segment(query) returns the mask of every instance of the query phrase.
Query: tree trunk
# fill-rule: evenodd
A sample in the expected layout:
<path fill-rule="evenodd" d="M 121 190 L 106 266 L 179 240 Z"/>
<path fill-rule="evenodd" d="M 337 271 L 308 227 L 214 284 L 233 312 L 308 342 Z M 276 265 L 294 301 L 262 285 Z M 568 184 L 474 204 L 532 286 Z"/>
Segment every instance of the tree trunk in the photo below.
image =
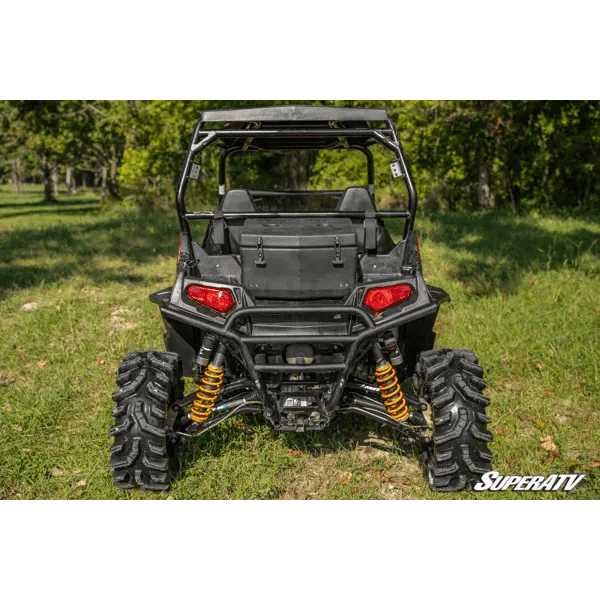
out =
<path fill-rule="evenodd" d="M 549 166 L 545 165 L 541 181 L 541 191 L 542 201 L 546 206 L 550 206 L 551 202 L 551 196 L 549 186 Z"/>
<path fill-rule="evenodd" d="M 515 191 L 513 187 L 511 178 L 507 168 L 505 170 L 504 177 L 505 181 L 505 185 L 509 195 L 513 211 L 516 211 L 516 201 L 514 191 Z"/>
<path fill-rule="evenodd" d="M 54 166 L 51 171 L 51 176 L 53 193 L 55 198 L 58 196 L 58 170 L 56 166 Z"/>
<path fill-rule="evenodd" d="M 478 190 L 479 204 L 481 207 L 488 208 L 494 207 L 494 200 L 492 194 L 490 193 L 488 172 L 487 163 L 483 161 L 480 163 L 479 174 L 479 183 Z"/>
<path fill-rule="evenodd" d="M 449 212 L 455 212 L 456 208 L 456 205 L 454 196 L 454 192 L 451 188 L 449 191 L 449 195 L 447 197 L 447 207 Z"/>
<path fill-rule="evenodd" d="M 107 191 L 107 180 L 108 170 L 106 166 L 103 166 L 101 170 L 101 193 L 102 197 L 106 197 Z"/>
<path fill-rule="evenodd" d="M 66 188 L 66 192 L 67 196 L 73 195 L 71 194 L 75 192 L 75 180 L 73 176 L 73 169 L 70 165 L 66 169 L 65 180 Z"/>
<path fill-rule="evenodd" d="M 515 185 L 513 190 L 514 206 L 515 212 L 516 212 L 520 211 L 521 207 L 521 188 L 519 185 Z"/>
<path fill-rule="evenodd" d="M 11 174 L 12 188 L 15 193 L 20 193 L 21 179 L 20 159 L 13 159 L 10 161 L 12 170 Z"/>
<path fill-rule="evenodd" d="M 110 172 L 109 170 L 108 191 L 109 194 L 112 199 L 117 199 L 118 197 L 117 175 L 118 161 L 115 145 L 113 144 L 111 147 L 111 157 L 109 162 Z"/>
<path fill-rule="evenodd" d="M 513 186 L 509 185 L 508 188 L 509 195 L 511 200 L 511 206 L 514 212 L 515 210 L 515 200 L 512 187 Z"/>
<path fill-rule="evenodd" d="M 586 183 L 586 187 L 583 198 L 582 203 L 584 207 L 586 206 L 589 198 L 592 187 L 592 183 L 594 179 L 596 163 L 594 163 L 593 167 L 587 174 Z"/>
<path fill-rule="evenodd" d="M 51 169 L 49 165 L 46 157 L 44 157 L 42 161 L 42 172 L 44 192 L 44 201 L 48 202 L 52 202 L 54 199 L 52 187 L 51 174 Z"/>

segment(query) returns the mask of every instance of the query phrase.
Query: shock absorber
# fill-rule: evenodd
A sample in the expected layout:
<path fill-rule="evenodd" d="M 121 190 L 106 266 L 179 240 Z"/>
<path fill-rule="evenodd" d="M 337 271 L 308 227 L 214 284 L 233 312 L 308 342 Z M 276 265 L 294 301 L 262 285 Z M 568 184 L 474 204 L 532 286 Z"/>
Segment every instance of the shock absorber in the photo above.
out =
<path fill-rule="evenodd" d="M 389 362 L 385 360 L 378 365 L 375 371 L 376 381 L 379 387 L 381 396 L 384 400 L 384 404 L 391 417 L 398 421 L 403 421 L 407 419 L 409 415 L 407 405 L 398 381 L 394 367 Z"/>
<path fill-rule="evenodd" d="M 391 417 L 398 421 L 405 421 L 409 416 L 406 400 L 401 390 L 395 370 L 392 364 L 386 360 L 378 343 L 375 343 L 373 347 L 374 358 L 377 365 L 375 372 L 375 377 L 382 397 L 387 410 Z"/>
<path fill-rule="evenodd" d="M 199 424 L 205 423 L 209 418 L 212 412 L 214 405 L 222 386 L 224 375 L 224 369 L 222 368 L 226 346 L 221 342 L 213 359 L 204 370 L 200 385 L 191 408 L 190 419 Z"/>

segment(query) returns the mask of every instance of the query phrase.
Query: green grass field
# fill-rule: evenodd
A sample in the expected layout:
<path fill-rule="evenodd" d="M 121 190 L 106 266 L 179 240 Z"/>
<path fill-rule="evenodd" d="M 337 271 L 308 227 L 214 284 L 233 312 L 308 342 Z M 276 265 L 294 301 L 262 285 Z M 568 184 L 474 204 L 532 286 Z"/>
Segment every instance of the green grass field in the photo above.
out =
<path fill-rule="evenodd" d="M 278 434 L 257 416 L 232 419 L 188 447 L 180 474 L 167 494 L 115 491 L 108 462 L 116 368 L 128 350 L 162 349 L 162 323 L 157 307 L 148 301 L 148 294 L 172 284 L 178 241 L 177 214 L 145 214 L 103 209 L 94 195 L 60 196 L 58 202 L 44 205 L 39 187 L 26 188 L 18 195 L 0 186 L 0 497 L 26 499 L 109 499 L 132 498 L 221 499 L 349 499 L 600 498 L 600 219 L 518 216 L 502 212 L 418 215 L 417 223 L 427 281 L 448 291 L 453 301 L 440 309 L 436 347 L 471 348 L 480 358 L 489 385 L 493 468 L 503 474 L 586 473 L 585 481 L 571 493 L 464 493 L 436 495 L 426 486 L 415 458 L 402 452 L 402 446 L 389 428 L 349 416 L 338 418 L 326 432 L 304 434 Z"/>

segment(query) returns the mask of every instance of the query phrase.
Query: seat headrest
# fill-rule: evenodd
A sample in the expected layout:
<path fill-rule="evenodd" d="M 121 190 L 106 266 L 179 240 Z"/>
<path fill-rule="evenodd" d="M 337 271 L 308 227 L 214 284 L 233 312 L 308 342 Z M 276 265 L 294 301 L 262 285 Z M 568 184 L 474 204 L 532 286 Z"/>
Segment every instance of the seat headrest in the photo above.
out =
<path fill-rule="evenodd" d="M 224 212 L 257 212 L 256 206 L 248 190 L 246 189 L 231 189 L 224 196 L 220 204 L 220 209 Z"/>
<path fill-rule="evenodd" d="M 336 211 L 353 211 L 376 210 L 375 204 L 368 191 L 362 187 L 351 187 L 347 189 L 336 207 Z"/>

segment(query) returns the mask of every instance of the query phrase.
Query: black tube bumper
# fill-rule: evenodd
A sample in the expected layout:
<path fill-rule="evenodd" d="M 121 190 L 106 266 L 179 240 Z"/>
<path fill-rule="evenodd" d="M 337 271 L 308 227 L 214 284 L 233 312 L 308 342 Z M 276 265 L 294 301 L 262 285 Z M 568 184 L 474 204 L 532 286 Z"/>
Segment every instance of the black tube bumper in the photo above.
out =
<path fill-rule="evenodd" d="M 258 374 L 264 372 L 306 373 L 311 372 L 339 372 L 345 377 L 355 360 L 361 344 L 368 340 L 374 340 L 383 335 L 388 330 L 436 313 L 439 305 L 434 302 L 413 310 L 408 310 L 377 324 L 367 310 L 357 306 L 330 305 L 326 306 L 271 306 L 249 307 L 236 310 L 226 320 L 224 324 L 218 324 L 169 305 L 161 306 L 160 311 L 166 321 L 174 320 L 213 333 L 218 339 L 235 344 L 241 353 L 254 382 L 259 379 Z M 271 335 L 243 335 L 234 330 L 234 325 L 242 318 L 276 314 L 311 314 L 347 314 L 358 318 L 362 326 L 360 330 L 344 334 L 304 335 L 275 334 Z M 298 342 L 311 344 L 324 343 L 335 343 L 347 346 L 344 362 L 304 365 L 291 365 L 255 364 L 249 346 L 260 344 L 289 344 Z"/>
<path fill-rule="evenodd" d="M 264 407 L 264 415 L 277 429 L 280 415 L 274 403 L 267 393 L 261 373 L 334 373 L 338 376 L 331 386 L 323 407 L 328 415 L 342 408 L 340 404 L 350 370 L 357 358 L 360 348 L 367 342 L 374 342 L 388 330 L 437 313 L 438 305 L 435 301 L 414 309 L 409 309 L 378 323 L 364 307 L 343 305 L 291 306 L 259 306 L 237 309 L 220 324 L 198 315 L 193 315 L 165 302 L 160 307 L 161 314 L 167 323 L 176 321 L 192 327 L 210 332 L 223 342 L 232 344 L 239 350 L 256 391 L 257 398 Z M 349 333 L 314 335 L 283 334 L 261 335 L 244 334 L 235 330 L 235 325 L 242 319 L 275 314 L 314 315 L 330 315 L 344 314 L 356 319 L 349 328 Z M 342 362 L 297 365 L 289 364 L 257 364 L 251 350 L 254 345 L 289 344 L 299 342 L 318 344 L 331 343 L 345 346 L 344 358 Z M 394 421 L 382 411 L 376 411 L 353 402 L 343 410 L 362 414 L 390 424 Z M 323 429 L 330 420 L 327 416 L 323 422 Z"/>

